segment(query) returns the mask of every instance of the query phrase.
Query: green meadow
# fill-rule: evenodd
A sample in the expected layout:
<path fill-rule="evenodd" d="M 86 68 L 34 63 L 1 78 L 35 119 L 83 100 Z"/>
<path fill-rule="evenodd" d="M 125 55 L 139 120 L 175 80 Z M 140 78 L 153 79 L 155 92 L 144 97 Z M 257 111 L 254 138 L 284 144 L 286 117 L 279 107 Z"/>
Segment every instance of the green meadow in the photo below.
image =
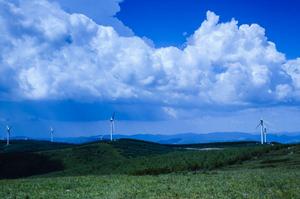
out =
<path fill-rule="evenodd" d="M 80 145 L 45 143 L 34 141 L 18 141 L 7 147 L 2 143 L 0 147 L 0 198 L 300 198 L 300 145 L 287 145 L 275 144 L 262 146 L 254 142 L 219 143 L 191 145 L 164 145 L 148 142 L 124 139 L 113 142 L 92 143 Z"/>

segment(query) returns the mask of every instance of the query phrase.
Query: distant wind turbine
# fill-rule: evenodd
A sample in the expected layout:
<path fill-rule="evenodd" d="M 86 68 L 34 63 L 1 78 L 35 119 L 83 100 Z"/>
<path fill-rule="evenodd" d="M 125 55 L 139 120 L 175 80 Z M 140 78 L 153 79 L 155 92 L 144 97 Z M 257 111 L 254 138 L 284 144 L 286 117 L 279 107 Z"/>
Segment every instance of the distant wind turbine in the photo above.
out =
<path fill-rule="evenodd" d="M 264 121 L 265 120 L 261 119 L 259 124 L 257 125 L 256 129 L 260 127 L 261 132 L 260 130 L 261 134 L 261 144 L 264 144 L 264 128 L 265 130 L 264 125 Z"/>
<path fill-rule="evenodd" d="M 11 126 L 7 125 L 6 127 L 7 133 L 7 145 L 6 143 L 7 147 L 10 143 L 10 138 L 11 130 Z"/>
<path fill-rule="evenodd" d="M 50 129 L 51 142 L 55 141 L 54 140 L 54 130 L 51 126 Z"/>
<path fill-rule="evenodd" d="M 113 136 L 115 128 L 114 122 L 115 120 L 115 112 L 114 112 L 110 119 L 111 129 L 110 136 L 110 140 L 113 141 Z"/>
<path fill-rule="evenodd" d="M 102 141 L 105 135 L 100 135 L 100 140 Z"/>

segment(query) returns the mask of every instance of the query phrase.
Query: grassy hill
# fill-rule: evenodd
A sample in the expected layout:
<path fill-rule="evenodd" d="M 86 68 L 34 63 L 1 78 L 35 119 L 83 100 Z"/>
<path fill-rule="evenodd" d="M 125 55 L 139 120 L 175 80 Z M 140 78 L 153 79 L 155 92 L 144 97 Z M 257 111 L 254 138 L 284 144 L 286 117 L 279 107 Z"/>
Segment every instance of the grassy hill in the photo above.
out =
<path fill-rule="evenodd" d="M 2 141 L 1 139 L 0 144 L 0 153 L 4 153 L 23 152 L 33 152 L 44 151 L 49 150 L 66 148 L 74 146 L 73 144 L 58 143 L 54 143 L 47 141 L 26 140 L 14 140 L 9 143 L 12 143 L 8 146 L 6 146 L 6 141 Z"/>
<path fill-rule="evenodd" d="M 0 177 L 5 178 L 12 178 L 29 176 L 33 175 L 50 173 L 51 176 L 68 176 L 94 174 L 97 175 L 121 174 L 136 175 L 155 175 L 175 172 L 205 170 L 209 170 L 235 164 L 250 159 L 254 157 L 258 157 L 270 151 L 280 149 L 286 145 L 262 146 L 252 142 L 230 143 L 222 143 L 190 145 L 163 145 L 155 143 L 143 141 L 127 139 L 122 139 L 112 142 L 107 141 L 90 143 L 79 145 L 57 144 L 48 142 L 32 141 L 18 141 L 9 146 L 2 146 L 2 155 L 0 152 Z M 204 151 L 200 150 L 207 147 L 219 149 L 217 150 Z"/>
<path fill-rule="evenodd" d="M 247 142 L 237 143 L 222 143 L 191 145 L 163 145 L 155 143 L 125 139 L 112 142 L 91 143 L 82 145 L 60 145 L 56 148 L 42 147 L 35 151 L 22 153 L 23 158 L 9 159 L 15 155 L 20 155 L 22 151 L 18 150 L 11 152 L 0 152 L 0 172 L 3 178 L 28 176 L 40 174 L 26 179 L 0 180 L 0 198 L 21 198 L 299 198 L 300 170 L 300 145 L 281 145 L 277 144 L 265 146 Z M 13 161 L 15 165 L 20 165 L 19 169 L 27 165 L 38 165 L 41 169 L 38 173 L 16 176 L 3 176 L 3 168 L 7 168 Z M 204 148 L 216 148 L 219 150 L 198 150 Z M 34 167 L 27 167 L 27 172 Z M 14 146 L 21 150 L 21 146 Z"/>
<path fill-rule="evenodd" d="M 6 146 L 6 142 L 0 140 L 0 178 L 16 178 L 29 176 L 34 175 L 43 174 L 60 170 L 64 168 L 60 160 L 54 160 L 47 156 L 42 153 L 43 151 L 56 150 L 72 147 L 74 147 L 74 145 L 59 143 L 53 143 L 45 141 L 23 140 L 13 140 L 9 146 Z"/>

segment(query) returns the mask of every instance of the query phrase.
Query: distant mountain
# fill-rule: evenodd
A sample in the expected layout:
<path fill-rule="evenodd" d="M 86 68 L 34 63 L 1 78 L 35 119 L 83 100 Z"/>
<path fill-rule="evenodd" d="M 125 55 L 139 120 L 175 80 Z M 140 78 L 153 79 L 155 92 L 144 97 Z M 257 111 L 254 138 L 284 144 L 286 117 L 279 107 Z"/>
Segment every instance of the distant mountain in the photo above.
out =
<path fill-rule="evenodd" d="M 260 135 L 254 134 L 245 133 L 237 132 L 217 132 L 219 133 L 198 134 L 194 133 L 190 133 L 171 135 L 157 135 L 145 134 L 147 135 L 142 134 L 127 136 L 127 138 L 139 139 L 149 141 L 167 144 L 185 144 L 200 143 L 219 142 L 242 141 L 260 141 Z M 285 135 L 270 134 L 267 136 L 268 141 L 284 143 L 293 143 L 300 142 L 300 132 L 299 134 Z"/>
<path fill-rule="evenodd" d="M 118 134 L 114 135 L 114 139 L 128 138 L 133 139 L 149 141 L 164 144 L 190 144 L 199 143 L 220 142 L 243 141 L 260 141 L 260 135 L 256 134 L 245 133 L 239 132 L 217 132 L 215 133 L 200 134 L 194 133 L 188 133 L 171 135 L 151 134 L 122 135 Z M 268 142 L 273 141 L 271 142 L 290 143 L 300 143 L 300 133 L 293 133 L 291 134 L 268 134 Z M 108 140 L 110 135 L 106 135 L 103 137 L 98 136 L 84 137 L 74 137 L 56 138 L 55 141 L 58 142 L 72 143 L 77 144 L 91 142 L 96 141 L 101 139 Z M 26 137 L 15 137 L 12 139 L 30 139 Z M 38 139 L 41 140 L 49 140 L 47 139 Z"/>

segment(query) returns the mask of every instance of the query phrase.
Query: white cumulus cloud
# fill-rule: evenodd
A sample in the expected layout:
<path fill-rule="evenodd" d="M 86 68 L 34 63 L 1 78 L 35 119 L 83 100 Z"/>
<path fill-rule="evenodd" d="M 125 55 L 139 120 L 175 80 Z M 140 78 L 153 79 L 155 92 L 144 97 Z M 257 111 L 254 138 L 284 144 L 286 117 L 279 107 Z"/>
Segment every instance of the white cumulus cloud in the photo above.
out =
<path fill-rule="evenodd" d="M 75 13 L 71 14 L 63 10 L 58 4 L 44 0 L 24 0 L 14 3 L 4 0 L 0 0 L 0 99 L 19 99 L 34 100 L 47 99 L 58 100 L 63 99 L 107 101 L 125 100 L 157 103 L 164 107 L 180 106 L 227 105 L 251 105 L 259 103 L 280 103 L 289 100 L 299 100 L 300 81 L 300 60 L 286 60 L 284 54 L 277 51 L 275 44 L 268 40 L 262 27 L 256 24 L 248 24 L 238 25 L 237 21 L 233 19 L 227 23 L 219 22 L 219 18 L 215 13 L 208 11 L 207 18 L 188 40 L 185 48 L 181 49 L 175 47 L 155 48 L 147 43 L 144 39 L 136 36 L 122 36 L 111 26 L 99 24 L 82 14 Z"/>

